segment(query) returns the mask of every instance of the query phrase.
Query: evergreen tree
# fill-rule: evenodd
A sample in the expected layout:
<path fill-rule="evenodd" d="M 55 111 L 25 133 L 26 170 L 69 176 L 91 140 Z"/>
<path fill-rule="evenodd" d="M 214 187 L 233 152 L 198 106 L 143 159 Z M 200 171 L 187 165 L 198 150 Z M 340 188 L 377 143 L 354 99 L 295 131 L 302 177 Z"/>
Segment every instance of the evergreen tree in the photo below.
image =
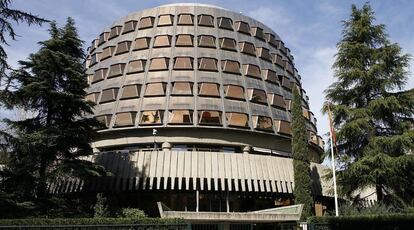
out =
<path fill-rule="evenodd" d="M 311 193 L 311 189 L 310 162 L 308 154 L 308 144 L 307 131 L 305 119 L 303 115 L 302 102 L 301 103 L 302 98 L 297 88 L 295 86 L 293 90 L 292 119 L 292 152 L 294 172 L 294 180 L 295 186 L 294 190 L 295 204 L 304 204 L 301 218 L 304 220 L 313 214 L 313 199 Z"/>
<path fill-rule="evenodd" d="M 10 77 L 14 90 L 3 90 L 4 100 L 6 106 L 11 109 L 20 108 L 33 112 L 33 116 L 29 118 L 15 121 L 5 120 L 14 133 L 9 137 L 10 161 L 6 170 L 6 182 L 10 191 L 15 191 L 16 186 L 23 186 L 22 190 L 25 196 L 35 195 L 39 197 L 45 197 L 47 188 L 47 182 L 52 181 L 62 175 L 67 176 L 80 177 L 86 175 L 96 175 L 104 173 L 103 169 L 80 158 L 92 154 L 90 143 L 96 134 L 94 128 L 99 125 L 97 121 L 91 118 L 81 118 L 86 115 L 91 114 L 93 103 L 84 100 L 86 93 L 84 89 L 88 86 L 86 79 L 85 70 L 83 65 L 84 55 L 82 48 L 82 42 L 78 36 L 73 19 L 68 18 L 66 25 L 62 28 L 58 28 L 55 23 L 51 23 L 50 34 L 51 38 L 38 44 L 42 45 L 38 52 L 29 56 L 28 60 L 19 62 L 21 68 L 11 73 Z"/>
<path fill-rule="evenodd" d="M 4 45 L 8 45 L 6 38 L 6 36 L 10 37 L 12 40 L 16 40 L 17 34 L 16 34 L 12 25 L 12 22 L 19 23 L 24 22 L 30 25 L 35 24 L 40 25 L 46 21 L 46 20 L 37 16 L 21 11 L 8 8 L 12 0 L 0 0 L 0 84 L 5 76 L 6 78 L 6 70 L 10 68 L 7 62 L 7 54 L 3 46 Z"/>
<path fill-rule="evenodd" d="M 374 13 L 369 4 L 365 4 L 360 10 L 353 4 L 350 18 L 343 22 L 343 37 L 337 45 L 338 51 L 335 62 L 333 66 L 337 80 L 325 91 L 327 100 L 332 101 L 333 119 L 337 134 L 338 148 L 342 170 L 339 174 L 339 182 L 345 195 L 352 195 L 354 191 L 370 187 L 375 187 L 379 201 L 385 201 L 386 195 L 393 196 L 406 203 L 414 202 L 414 156 L 406 154 L 414 148 L 413 114 L 414 110 L 414 89 L 404 90 L 407 81 L 410 56 L 403 53 L 398 44 L 390 42 L 387 35 L 383 24 L 375 25 Z"/>

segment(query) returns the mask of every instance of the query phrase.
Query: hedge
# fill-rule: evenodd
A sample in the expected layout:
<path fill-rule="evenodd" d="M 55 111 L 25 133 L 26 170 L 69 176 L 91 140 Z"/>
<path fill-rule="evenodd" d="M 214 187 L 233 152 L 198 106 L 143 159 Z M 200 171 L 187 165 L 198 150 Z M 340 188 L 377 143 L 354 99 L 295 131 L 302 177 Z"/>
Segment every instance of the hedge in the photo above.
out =
<path fill-rule="evenodd" d="M 0 219 L 0 226 L 28 226 L 51 225 L 118 225 L 141 224 L 155 224 L 164 225 L 168 224 L 170 225 L 185 224 L 184 219 L 164 218 L 144 218 L 140 219 L 134 218 L 49 218 L 29 218 L 25 219 Z"/>
<path fill-rule="evenodd" d="M 414 229 L 414 214 L 385 214 L 383 215 L 374 215 L 352 216 L 342 216 L 336 217 L 332 216 L 320 217 L 312 217 L 308 218 L 308 223 L 311 225 L 316 224 L 320 224 L 327 225 L 332 229 L 338 230 L 349 229 L 379 230 L 410 230 Z"/>

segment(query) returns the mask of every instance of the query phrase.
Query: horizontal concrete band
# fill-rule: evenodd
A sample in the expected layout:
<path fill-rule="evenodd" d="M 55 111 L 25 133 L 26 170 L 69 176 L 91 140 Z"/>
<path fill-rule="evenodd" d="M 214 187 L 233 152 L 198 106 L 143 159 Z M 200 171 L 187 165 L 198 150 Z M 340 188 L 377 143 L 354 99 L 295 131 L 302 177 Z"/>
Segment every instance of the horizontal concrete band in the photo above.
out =
<path fill-rule="evenodd" d="M 114 152 L 99 153 L 88 159 L 105 167 L 108 171 L 112 172 L 114 176 L 95 179 L 90 181 L 64 180 L 53 184 L 50 189 L 52 193 L 70 192 L 86 190 L 93 191 L 106 190 L 113 191 L 148 190 L 190 190 L 213 191 L 254 192 L 279 193 L 293 194 L 294 186 L 293 159 L 264 155 L 216 152 L 200 152 L 162 151 L 128 152 Z M 329 191 L 331 187 L 330 182 L 323 179 L 328 168 L 319 164 L 311 163 L 311 174 L 313 182 L 312 190 L 314 195 L 330 196 Z"/>

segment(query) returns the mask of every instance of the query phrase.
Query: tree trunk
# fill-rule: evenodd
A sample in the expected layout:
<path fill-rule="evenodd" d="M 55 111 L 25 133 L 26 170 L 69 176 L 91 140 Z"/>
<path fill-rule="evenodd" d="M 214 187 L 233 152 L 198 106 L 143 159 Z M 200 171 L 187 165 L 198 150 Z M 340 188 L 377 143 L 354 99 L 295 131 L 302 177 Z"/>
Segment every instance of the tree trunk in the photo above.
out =
<path fill-rule="evenodd" d="M 382 202 L 384 199 L 384 195 L 381 184 L 377 184 L 376 187 L 377 200 L 378 202 Z"/>

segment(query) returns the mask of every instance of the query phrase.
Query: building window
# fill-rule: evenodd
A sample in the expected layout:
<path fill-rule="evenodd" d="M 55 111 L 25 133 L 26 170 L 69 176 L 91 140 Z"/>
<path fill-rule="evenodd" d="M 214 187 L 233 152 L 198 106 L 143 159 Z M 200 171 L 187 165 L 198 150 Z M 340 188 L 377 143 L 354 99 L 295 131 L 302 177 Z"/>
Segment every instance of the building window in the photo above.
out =
<path fill-rule="evenodd" d="M 279 81 L 280 81 L 282 86 L 287 89 L 291 91 L 293 86 L 292 87 L 292 83 L 291 83 L 289 78 L 285 76 L 279 75 L 278 78 L 279 76 Z"/>
<path fill-rule="evenodd" d="M 248 42 L 239 42 L 239 48 L 241 53 L 247 54 L 252 56 L 256 56 L 256 52 L 255 48 L 253 44 Z"/>
<path fill-rule="evenodd" d="M 101 104 L 114 101 L 116 100 L 119 89 L 120 88 L 109 88 L 111 89 L 106 89 L 102 91 L 102 95 L 101 97 L 100 104 Z"/>
<path fill-rule="evenodd" d="M 285 67 L 286 71 L 292 74 L 294 73 L 293 70 L 293 66 L 289 61 L 285 60 L 284 61 L 285 63 Z"/>
<path fill-rule="evenodd" d="M 100 93 L 99 92 L 95 92 L 93 93 L 87 94 L 85 98 L 86 101 L 90 101 L 96 103 L 97 103 Z"/>
<path fill-rule="evenodd" d="M 193 58 L 189 57 L 176 57 L 174 61 L 174 65 L 173 69 L 176 70 L 193 70 Z"/>
<path fill-rule="evenodd" d="M 100 61 L 101 59 L 101 61 L 109 58 L 110 56 L 111 58 L 115 50 L 115 46 L 107 46 L 109 47 L 105 47 L 102 51 Z"/>
<path fill-rule="evenodd" d="M 202 57 L 203 58 L 198 58 L 198 70 L 205 71 L 218 71 L 217 66 L 217 59 L 212 58 Z"/>
<path fill-rule="evenodd" d="M 155 48 L 166 47 L 170 47 L 171 45 L 171 36 L 169 35 L 158 35 L 160 36 L 155 36 L 154 44 L 153 47 Z"/>
<path fill-rule="evenodd" d="M 222 60 L 221 62 L 222 70 L 223 72 L 233 74 L 240 74 L 240 66 L 239 62 L 230 60 Z"/>
<path fill-rule="evenodd" d="M 282 53 L 286 55 L 287 51 L 287 49 L 282 41 L 280 41 L 279 44 L 279 49 Z"/>
<path fill-rule="evenodd" d="M 287 99 L 285 100 L 286 108 L 288 111 L 291 111 L 292 105 L 292 100 Z"/>
<path fill-rule="evenodd" d="M 273 131 L 272 119 L 270 117 L 257 115 L 254 115 L 252 116 L 253 124 L 254 129 L 268 131 Z"/>
<path fill-rule="evenodd" d="M 110 40 L 120 35 L 122 27 L 123 26 L 114 26 L 116 27 L 112 27 L 109 35 L 108 40 Z"/>
<path fill-rule="evenodd" d="M 114 126 L 117 127 L 133 126 L 135 124 L 136 112 L 123 112 L 121 113 L 117 113 L 116 116 L 115 122 Z"/>
<path fill-rule="evenodd" d="M 139 25 L 139 29 L 141 29 L 152 28 L 154 24 L 154 17 L 143 17 L 145 18 L 141 18 Z"/>
<path fill-rule="evenodd" d="M 286 104 L 284 99 L 283 96 L 276 94 L 268 94 L 268 98 L 271 106 L 283 109 L 284 111 L 286 108 Z"/>
<path fill-rule="evenodd" d="M 307 119 L 308 121 L 310 119 L 310 115 L 309 110 L 305 109 L 307 108 L 302 108 L 303 113 L 303 117 Z"/>
<path fill-rule="evenodd" d="M 193 20 L 194 16 L 191 14 L 180 14 L 178 17 L 178 21 L 177 25 L 192 25 L 194 24 Z"/>
<path fill-rule="evenodd" d="M 199 47 L 212 48 L 216 48 L 215 37 L 210 35 L 202 35 L 198 36 L 198 45 Z"/>
<path fill-rule="evenodd" d="M 233 51 L 237 51 L 236 46 L 236 41 L 234 39 L 228 38 L 221 38 L 219 39 L 220 47 L 221 49 Z"/>
<path fill-rule="evenodd" d="M 277 45 L 278 47 L 278 42 L 275 37 L 276 36 L 270 33 L 265 33 L 265 40 L 272 46 L 277 49 L 278 48 Z"/>
<path fill-rule="evenodd" d="M 95 53 L 91 55 L 91 60 L 89 66 L 90 67 L 98 63 L 99 61 L 99 56 L 101 56 L 101 53 Z"/>
<path fill-rule="evenodd" d="M 193 36 L 189 34 L 179 34 L 181 35 L 177 35 L 176 40 L 175 46 L 180 47 L 193 47 Z"/>
<path fill-rule="evenodd" d="M 263 29 L 259 27 L 252 27 L 251 30 L 251 34 L 255 37 L 261 40 L 265 40 L 264 37 Z"/>
<path fill-rule="evenodd" d="M 135 31 L 136 27 L 138 23 L 136 20 L 132 20 L 127 22 L 124 24 L 124 26 L 122 34 L 124 34 Z"/>
<path fill-rule="evenodd" d="M 124 53 L 128 53 L 130 49 L 131 45 L 132 42 L 130 41 L 124 41 L 119 43 L 118 42 L 117 49 L 115 55 L 123 54 Z"/>
<path fill-rule="evenodd" d="M 99 69 L 95 71 L 92 81 L 92 83 L 94 83 L 104 80 L 106 76 L 108 69 L 106 68 L 101 68 L 103 69 Z"/>
<path fill-rule="evenodd" d="M 127 99 L 138 98 L 140 95 L 141 89 L 141 85 L 139 84 L 135 84 L 133 85 L 127 85 L 123 87 L 123 91 L 120 99 Z"/>
<path fill-rule="evenodd" d="M 268 49 L 266 48 L 261 47 L 257 47 L 256 50 L 257 56 L 264 60 L 271 62 L 272 60 L 272 58 L 270 54 Z"/>
<path fill-rule="evenodd" d="M 249 127 L 249 124 L 248 115 L 244 113 L 226 113 L 226 121 L 228 126 L 239 127 L 241 127 L 246 128 L 244 127 Z"/>
<path fill-rule="evenodd" d="M 251 64 L 244 64 L 243 67 L 243 72 L 245 76 L 253 77 L 254 78 L 261 79 L 261 72 L 259 66 Z"/>
<path fill-rule="evenodd" d="M 254 103 L 265 104 L 267 104 L 267 98 L 265 91 L 257 89 L 255 89 L 249 88 L 251 89 L 247 89 L 248 96 L 250 101 Z"/>
<path fill-rule="evenodd" d="M 124 71 L 125 65 L 124 63 L 119 63 L 121 64 L 115 64 L 110 66 L 110 68 L 109 73 L 107 78 L 109 79 L 110 78 L 119 77 L 117 76 L 122 76 Z"/>
<path fill-rule="evenodd" d="M 145 70 L 145 68 L 146 60 L 140 59 L 142 60 L 134 60 L 130 61 L 128 65 L 128 69 L 127 74 L 137 73 L 144 72 Z"/>
<path fill-rule="evenodd" d="M 221 17 L 217 19 L 218 21 L 218 27 L 223 29 L 232 30 L 233 30 L 233 23 L 231 19 L 229 18 L 223 17 Z"/>
<path fill-rule="evenodd" d="M 228 85 L 224 86 L 225 93 L 225 97 L 227 98 L 234 99 L 243 100 L 245 99 L 244 94 L 244 88 L 241 86 L 231 85 Z"/>
<path fill-rule="evenodd" d="M 151 38 L 149 37 L 143 37 L 135 39 L 134 49 L 132 50 L 137 50 L 148 49 L 149 47 L 150 42 Z"/>
<path fill-rule="evenodd" d="M 281 55 L 277 54 L 274 54 L 273 57 L 273 63 L 277 64 L 279 67 L 284 68 L 284 64 L 285 65 Z"/>
<path fill-rule="evenodd" d="M 198 88 L 198 95 L 201 96 L 215 97 L 219 97 L 220 96 L 219 89 L 219 85 L 215 83 L 199 83 Z"/>
<path fill-rule="evenodd" d="M 173 110 L 169 112 L 169 119 L 168 123 L 171 124 L 192 124 L 193 122 L 193 111 L 191 110 Z"/>
<path fill-rule="evenodd" d="M 91 42 L 90 51 L 91 52 L 92 52 L 97 48 L 99 41 L 99 39 L 95 39 Z"/>
<path fill-rule="evenodd" d="M 289 121 L 279 120 L 275 120 L 275 124 L 277 133 L 288 135 L 292 135 L 292 131 L 291 124 Z"/>
<path fill-rule="evenodd" d="M 174 81 L 172 90 L 171 95 L 176 96 L 192 96 L 193 94 L 193 84 L 189 82 L 175 82 Z"/>
<path fill-rule="evenodd" d="M 163 117 L 164 113 L 164 111 L 160 110 L 153 110 L 151 111 L 143 111 L 141 114 L 140 124 L 143 125 L 151 125 L 162 124 Z"/>
<path fill-rule="evenodd" d="M 279 80 L 277 75 L 275 71 L 268 69 L 264 69 L 262 72 L 264 80 L 275 84 L 279 84 Z"/>
<path fill-rule="evenodd" d="M 157 58 L 152 58 L 150 64 L 149 71 L 155 71 L 168 70 L 169 60 L 169 58 L 161 57 Z"/>
<path fill-rule="evenodd" d="M 250 32 L 250 27 L 248 23 L 241 21 L 236 21 L 235 24 L 236 30 L 241 33 L 248 34 L 246 35 L 251 35 Z"/>
<path fill-rule="evenodd" d="M 103 32 L 105 33 L 101 33 L 99 37 L 98 46 L 102 45 L 104 43 L 108 40 L 109 34 L 109 32 Z"/>
<path fill-rule="evenodd" d="M 109 128 L 110 122 L 111 122 L 112 114 L 109 114 L 105 115 L 100 115 L 95 117 L 96 120 L 102 124 L 105 128 Z"/>
<path fill-rule="evenodd" d="M 199 124 L 206 125 L 222 125 L 221 112 L 217 111 L 199 111 L 198 114 L 199 120 Z"/>
<path fill-rule="evenodd" d="M 319 145 L 318 137 L 315 132 L 311 131 L 308 130 L 308 138 L 310 142 L 316 145 Z"/>
<path fill-rule="evenodd" d="M 201 14 L 202 15 L 198 15 L 198 25 L 201 26 L 214 27 L 214 23 L 213 20 L 214 20 L 213 16 L 209 15 Z"/>
<path fill-rule="evenodd" d="M 158 24 L 159 28 L 161 26 L 169 26 L 173 25 L 173 15 L 167 14 L 165 15 L 160 15 L 159 17 Z"/>
<path fill-rule="evenodd" d="M 148 83 L 146 86 L 145 94 L 143 95 L 148 96 L 165 96 L 166 90 L 166 83 Z"/>

